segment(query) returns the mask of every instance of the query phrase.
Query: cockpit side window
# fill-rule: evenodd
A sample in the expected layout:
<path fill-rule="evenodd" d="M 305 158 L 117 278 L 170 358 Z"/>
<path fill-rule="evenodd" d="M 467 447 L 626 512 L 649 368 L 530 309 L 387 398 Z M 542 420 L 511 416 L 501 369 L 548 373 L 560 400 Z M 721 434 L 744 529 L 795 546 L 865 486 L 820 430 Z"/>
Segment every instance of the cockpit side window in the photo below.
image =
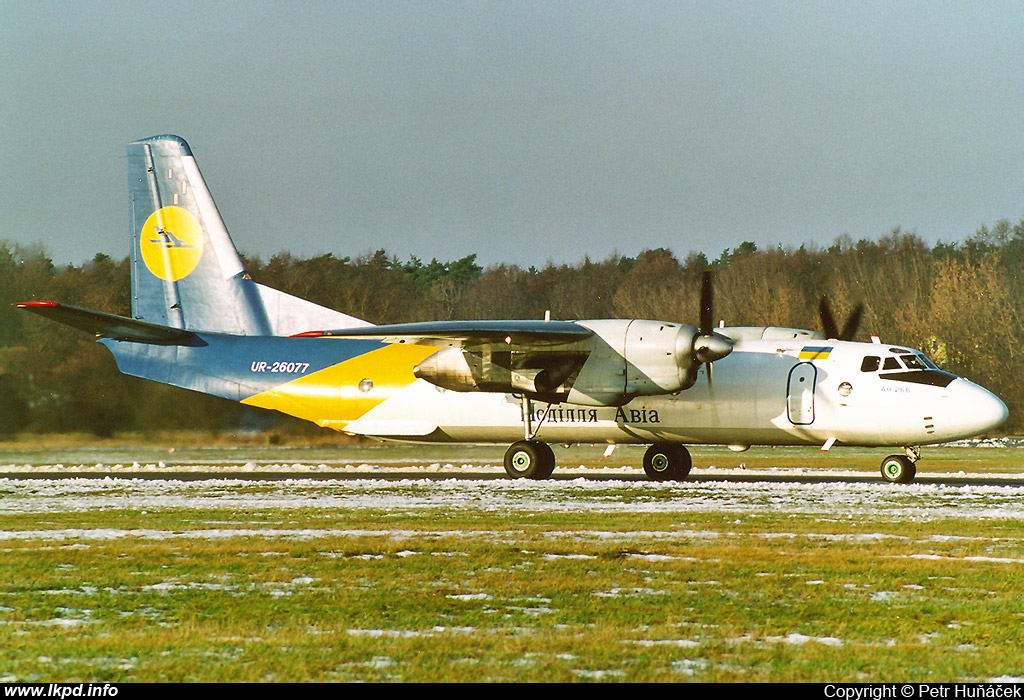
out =
<path fill-rule="evenodd" d="M 865 356 L 862 361 L 861 368 L 861 372 L 873 372 L 877 371 L 880 365 L 880 357 L 876 356 Z"/>
<path fill-rule="evenodd" d="M 898 360 L 894 357 L 886 357 L 884 361 L 883 368 L 885 370 L 898 370 L 903 369 Z"/>

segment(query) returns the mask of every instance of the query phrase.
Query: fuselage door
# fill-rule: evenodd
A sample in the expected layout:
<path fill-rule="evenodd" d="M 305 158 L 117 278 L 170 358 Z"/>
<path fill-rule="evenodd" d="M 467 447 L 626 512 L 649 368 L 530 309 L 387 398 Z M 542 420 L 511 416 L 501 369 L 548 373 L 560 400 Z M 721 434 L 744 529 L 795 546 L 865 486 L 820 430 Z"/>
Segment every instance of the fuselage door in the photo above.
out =
<path fill-rule="evenodd" d="M 795 365 L 789 372 L 787 402 L 789 420 L 795 425 L 811 425 L 814 420 L 814 391 L 817 370 L 813 363 L 803 362 Z"/>

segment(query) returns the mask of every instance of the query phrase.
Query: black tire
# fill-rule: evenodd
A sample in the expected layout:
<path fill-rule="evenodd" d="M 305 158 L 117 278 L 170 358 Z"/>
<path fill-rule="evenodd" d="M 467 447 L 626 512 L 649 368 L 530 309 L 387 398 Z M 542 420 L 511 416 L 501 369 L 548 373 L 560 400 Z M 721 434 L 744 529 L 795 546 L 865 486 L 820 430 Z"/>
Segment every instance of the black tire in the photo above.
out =
<path fill-rule="evenodd" d="M 512 444 L 505 453 L 504 460 L 504 467 L 507 474 L 513 478 L 545 479 L 549 477 L 555 468 L 555 460 L 553 452 L 547 444 L 539 441 L 529 440 L 523 440 Z"/>
<path fill-rule="evenodd" d="M 692 459 L 690 453 L 684 446 L 675 444 L 654 444 L 645 453 L 643 461 L 644 471 L 651 480 L 658 481 L 682 480 L 687 477 L 692 466 Z"/>
<path fill-rule="evenodd" d="M 905 456 L 899 455 L 890 455 L 881 462 L 880 469 L 881 474 L 884 479 L 891 483 L 909 484 L 913 481 L 916 475 L 916 466 L 910 459 Z"/>
<path fill-rule="evenodd" d="M 532 478 L 539 479 L 548 479 L 552 474 L 556 465 L 556 460 L 552 448 L 545 442 L 535 441 L 538 451 L 542 453 L 543 457 L 541 465 L 543 468 Z"/>

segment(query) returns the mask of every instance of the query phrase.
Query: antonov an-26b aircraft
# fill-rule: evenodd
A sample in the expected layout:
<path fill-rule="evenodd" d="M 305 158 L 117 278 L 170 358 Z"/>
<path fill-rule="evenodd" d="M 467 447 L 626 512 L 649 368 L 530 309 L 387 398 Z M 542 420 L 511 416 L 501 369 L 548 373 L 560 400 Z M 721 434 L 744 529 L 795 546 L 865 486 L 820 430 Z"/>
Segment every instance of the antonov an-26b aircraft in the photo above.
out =
<path fill-rule="evenodd" d="M 132 246 L 132 318 L 127 318 L 47 301 L 20 302 L 20 308 L 95 334 L 113 355 L 123 373 L 293 415 L 348 434 L 406 442 L 511 443 L 503 462 L 509 476 L 544 480 L 556 466 L 550 443 L 650 444 L 642 463 L 653 480 L 684 480 L 692 465 L 686 444 L 719 444 L 740 451 L 752 445 L 897 446 L 904 450 L 881 461 L 881 474 L 888 482 L 911 482 L 922 446 L 978 435 L 1000 426 L 1008 417 L 1005 403 L 984 388 L 943 371 L 918 350 L 879 343 L 852 342 L 856 317 L 838 331 L 826 304 L 821 305 L 825 332 L 773 327 L 713 327 L 710 279 L 704 278 L 700 327 L 674 322 L 636 319 L 448 321 L 377 326 L 253 282 L 246 272 L 186 141 L 166 134 L 130 143 L 127 150 Z"/>

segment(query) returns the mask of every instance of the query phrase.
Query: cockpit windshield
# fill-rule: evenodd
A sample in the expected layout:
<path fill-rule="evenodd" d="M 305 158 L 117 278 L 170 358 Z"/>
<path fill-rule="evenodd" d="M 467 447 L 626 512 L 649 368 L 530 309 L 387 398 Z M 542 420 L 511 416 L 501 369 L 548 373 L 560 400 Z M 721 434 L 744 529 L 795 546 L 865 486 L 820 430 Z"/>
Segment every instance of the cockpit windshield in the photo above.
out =
<path fill-rule="evenodd" d="M 890 356 L 883 358 L 876 356 L 865 356 L 862 361 L 861 372 L 891 371 L 908 370 L 938 370 L 937 365 L 924 355 L 919 353 L 904 353 L 897 356 Z"/>
<path fill-rule="evenodd" d="M 919 356 L 911 354 L 906 354 L 899 357 L 908 369 L 915 370 L 919 370 L 927 369 L 926 365 Z"/>
<path fill-rule="evenodd" d="M 875 356 L 867 356 L 863 358 L 861 365 L 861 373 L 876 373 L 883 379 L 946 387 L 956 376 L 939 370 L 938 366 L 923 354 L 903 349 L 892 348 L 893 354 L 885 357 Z"/>

